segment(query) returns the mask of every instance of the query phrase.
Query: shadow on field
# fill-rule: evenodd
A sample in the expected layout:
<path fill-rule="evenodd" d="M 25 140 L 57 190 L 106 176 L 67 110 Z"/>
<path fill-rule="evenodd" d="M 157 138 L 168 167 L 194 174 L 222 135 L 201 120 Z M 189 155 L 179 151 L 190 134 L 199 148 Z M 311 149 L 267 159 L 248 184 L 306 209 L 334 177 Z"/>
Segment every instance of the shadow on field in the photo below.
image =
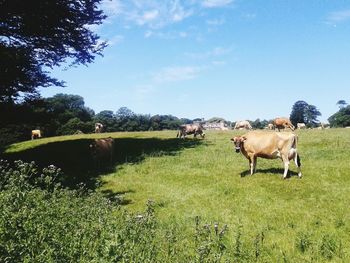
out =
<path fill-rule="evenodd" d="M 101 191 L 104 196 L 113 202 L 115 202 L 119 204 L 120 205 L 127 205 L 133 202 L 132 201 L 131 199 L 126 199 L 124 198 L 125 194 L 129 193 L 133 193 L 136 192 L 132 190 L 124 191 L 120 191 L 116 192 L 109 189 L 107 190 L 103 190 Z"/>
<path fill-rule="evenodd" d="M 256 169 L 256 172 L 252 175 L 254 176 L 255 174 L 262 173 L 269 174 L 267 173 L 276 174 L 282 176 L 284 172 L 284 168 L 269 168 L 267 169 Z M 289 169 L 288 173 L 287 178 L 289 178 L 293 176 L 298 176 L 298 173 Z M 247 171 L 243 171 L 240 175 L 242 176 L 240 177 L 245 177 L 249 175 L 250 175 L 250 170 L 245 170 Z"/>
<path fill-rule="evenodd" d="M 10 161 L 21 160 L 28 162 L 33 161 L 40 167 L 44 167 L 52 164 L 62 169 L 64 176 L 60 178 L 63 185 L 72 188 L 77 188 L 80 183 L 84 183 L 88 189 L 95 189 L 98 185 L 98 177 L 115 171 L 117 166 L 126 163 L 135 163 L 140 162 L 148 156 L 176 155 L 180 151 L 186 148 L 196 147 L 204 142 L 201 140 L 182 140 L 176 139 L 140 138 L 116 138 L 114 146 L 113 163 L 107 162 L 97 168 L 91 155 L 89 146 L 93 139 L 81 139 L 44 144 L 36 147 L 19 152 L 3 154 L 1 157 Z"/>

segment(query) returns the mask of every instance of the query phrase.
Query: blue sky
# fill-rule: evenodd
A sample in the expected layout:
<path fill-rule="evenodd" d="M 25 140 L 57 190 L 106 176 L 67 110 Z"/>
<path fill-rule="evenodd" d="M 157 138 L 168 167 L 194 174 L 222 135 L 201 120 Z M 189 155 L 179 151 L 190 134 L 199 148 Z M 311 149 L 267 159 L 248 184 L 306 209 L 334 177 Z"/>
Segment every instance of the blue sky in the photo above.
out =
<path fill-rule="evenodd" d="M 324 121 L 339 109 L 335 103 L 342 98 L 350 103 L 350 1 L 332 0 L 200 0 L 105 0 L 102 6 L 109 18 L 100 26 L 91 28 L 110 44 L 105 50 L 103 57 L 98 57 L 93 64 L 71 68 L 65 71 L 60 68 L 54 70 L 53 75 L 66 81 L 67 88 L 42 88 L 42 95 L 46 97 L 59 93 L 78 94 L 84 97 L 86 105 L 98 112 L 102 110 L 117 110 L 124 105 L 136 113 L 151 114 L 171 114 L 179 117 L 200 118 L 222 117 L 231 121 L 246 119 L 269 119 L 279 116 L 289 116 L 293 104 L 298 100 L 303 100 L 317 107 L 322 114 L 320 120 Z"/>

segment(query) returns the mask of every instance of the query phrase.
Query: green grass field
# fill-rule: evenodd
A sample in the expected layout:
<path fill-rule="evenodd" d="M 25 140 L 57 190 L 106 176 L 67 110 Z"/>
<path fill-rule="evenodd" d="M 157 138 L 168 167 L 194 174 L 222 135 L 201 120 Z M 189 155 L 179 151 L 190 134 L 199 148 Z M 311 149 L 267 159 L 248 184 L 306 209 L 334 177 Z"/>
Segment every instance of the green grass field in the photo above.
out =
<path fill-rule="evenodd" d="M 224 224 L 228 224 L 227 244 L 234 244 L 234 248 L 237 253 L 237 244 L 241 244 L 239 251 L 254 249 L 255 253 L 261 253 L 259 260 L 269 262 L 321 262 L 329 260 L 333 262 L 350 262 L 350 131 L 346 129 L 296 131 L 299 137 L 298 149 L 301 157 L 303 178 L 298 179 L 294 162 L 290 166 L 290 179 L 282 180 L 283 166 L 281 160 L 270 160 L 258 159 L 257 173 L 252 176 L 246 175 L 248 170 L 248 161 L 240 154 L 234 152 L 230 140 L 234 135 L 244 133 L 232 131 L 224 132 L 208 131 L 205 139 L 192 139 L 180 140 L 175 138 L 176 131 L 120 133 L 66 136 L 49 138 L 15 144 L 6 149 L 4 158 L 15 159 L 34 160 L 38 163 L 44 165 L 53 163 L 62 168 L 67 175 L 65 179 L 68 186 L 74 187 L 77 182 L 83 181 L 90 187 L 109 195 L 118 195 L 123 199 L 123 209 L 135 212 L 144 210 L 147 200 L 154 200 L 157 218 L 164 231 L 175 226 L 179 235 L 184 239 L 180 243 L 186 244 L 186 237 L 192 237 L 196 216 L 211 227 L 217 222 L 220 229 Z M 116 138 L 115 163 L 111 169 L 96 171 L 91 165 L 91 159 L 88 154 L 88 144 L 92 138 L 109 136 Z"/>

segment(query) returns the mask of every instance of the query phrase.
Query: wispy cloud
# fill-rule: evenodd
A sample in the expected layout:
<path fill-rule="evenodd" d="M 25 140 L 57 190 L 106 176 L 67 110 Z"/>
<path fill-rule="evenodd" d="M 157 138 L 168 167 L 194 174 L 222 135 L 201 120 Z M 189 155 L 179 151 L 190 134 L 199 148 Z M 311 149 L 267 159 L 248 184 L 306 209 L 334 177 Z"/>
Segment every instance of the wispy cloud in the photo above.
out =
<path fill-rule="evenodd" d="M 144 33 L 144 37 L 147 38 L 156 37 L 162 39 L 172 39 L 185 38 L 189 36 L 189 35 L 187 32 L 183 31 L 176 31 L 164 32 L 158 31 L 148 30 Z"/>
<path fill-rule="evenodd" d="M 112 17 L 118 16 L 118 18 L 139 26 L 146 26 L 150 28 L 161 28 L 169 24 L 180 22 L 193 14 L 193 5 L 181 0 L 169 0 L 165 1 L 161 0 L 132 0 L 128 1 L 114 0 L 104 0 L 102 6 L 103 9 L 107 15 Z"/>
<path fill-rule="evenodd" d="M 173 82 L 187 80 L 193 79 L 197 77 L 198 75 L 203 69 L 199 67 L 193 66 L 184 66 L 182 67 L 169 67 L 161 69 L 158 73 L 154 74 L 153 79 L 156 83 Z"/>
<path fill-rule="evenodd" d="M 193 59 L 206 59 L 211 57 L 215 57 L 222 56 L 228 54 L 232 52 L 232 48 L 228 47 L 216 47 L 211 50 L 206 52 L 198 53 L 186 53 L 185 55 Z"/>
<path fill-rule="evenodd" d="M 124 36 L 120 35 L 117 35 L 113 37 L 108 40 L 107 39 L 107 44 L 110 46 L 118 44 L 124 40 Z"/>
<path fill-rule="evenodd" d="M 333 12 L 330 13 L 327 18 L 327 22 L 330 23 L 334 24 L 343 22 L 348 21 L 350 20 L 350 9 L 346 10 L 345 10 Z"/>
<path fill-rule="evenodd" d="M 134 24 L 134 25 L 147 27 L 153 29 L 159 29 L 171 24 L 178 23 L 194 15 L 198 15 L 203 7 L 208 8 L 223 7 L 228 6 L 235 0 L 158 0 L 131 0 L 127 1 L 117 0 L 103 0 L 102 4 L 102 8 L 109 17 L 109 19 L 113 19 L 115 17 L 126 22 L 130 25 Z M 221 20 L 212 20 L 207 22 L 213 25 L 223 23 Z"/>
<path fill-rule="evenodd" d="M 218 19 L 208 20 L 205 22 L 210 26 L 219 26 L 224 24 L 225 22 L 226 21 L 222 18 Z"/>
<path fill-rule="evenodd" d="M 226 6 L 232 3 L 234 1 L 232 0 L 204 0 L 202 3 L 203 6 L 209 8 L 221 7 Z"/>

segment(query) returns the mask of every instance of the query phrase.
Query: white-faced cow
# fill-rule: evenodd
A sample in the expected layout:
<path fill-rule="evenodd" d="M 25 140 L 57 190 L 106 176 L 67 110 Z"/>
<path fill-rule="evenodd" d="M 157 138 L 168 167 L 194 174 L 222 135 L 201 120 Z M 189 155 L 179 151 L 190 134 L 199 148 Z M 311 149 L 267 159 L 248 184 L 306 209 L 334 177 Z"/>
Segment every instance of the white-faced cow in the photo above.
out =
<path fill-rule="evenodd" d="M 114 139 L 110 137 L 109 138 L 97 139 L 96 139 L 89 145 L 90 149 L 90 152 L 93 159 L 94 163 L 97 168 L 101 168 L 101 165 L 104 164 L 111 165 L 113 161 L 114 143 Z"/>
<path fill-rule="evenodd" d="M 242 136 L 235 137 L 230 140 L 234 143 L 235 149 L 237 153 L 242 152 L 243 155 L 248 159 L 250 167 L 250 172 L 251 176 L 256 170 L 257 158 L 258 157 L 269 159 L 274 159 L 281 158 L 284 164 L 284 171 L 283 178 L 287 177 L 289 166 L 289 162 L 293 159 L 295 163 L 298 168 L 298 175 L 300 179 L 302 177 L 301 170 L 301 165 L 300 158 L 297 152 L 297 136 L 292 133 L 281 133 L 265 131 L 263 132 L 250 132 Z"/>
<path fill-rule="evenodd" d="M 187 134 L 188 135 L 192 134 L 194 135 L 194 139 L 197 135 L 199 135 L 203 138 L 205 137 L 205 133 L 203 132 L 204 128 L 199 124 L 186 124 L 180 126 L 177 135 L 177 137 L 186 139 L 185 138 Z"/>
<path fill-rule="evenodd" d="M 31 133 L 31 138 L 32 140 L 37 139 L 42 137 L 41 132 L 40 130 L 32 130 Z"/>
<path fill-rule="evenodd" d="M 293 132 L 295 129 L 295 128 L 293 124 L 291 123 L 290 119 L 282 117 L 281 117 L 274 119 L 273 124 L 276 130 L 277 128 L 279 132 L 281 130 L 279 129 L 284 129 L 288 128 L 292 130 Z"/>
<path fill-rule="evenodd" d="M 95 133 L 102 133 L 103 129 L 103 124 L 101 123 L 95 123 Z"/>
<path fill-rule="evenodd" d="M 304 123 L 297 123 L 297 129 L 306 129 L 306 124 Z"/>
<path fill-rule="evenodd" d="M 251 130 L 252 128 L 251 123 L 250 125 L 249 121 L 245 120 L 243 121 L 237 121 L 234 127 L 234 129 L 244 129 Z"/>

